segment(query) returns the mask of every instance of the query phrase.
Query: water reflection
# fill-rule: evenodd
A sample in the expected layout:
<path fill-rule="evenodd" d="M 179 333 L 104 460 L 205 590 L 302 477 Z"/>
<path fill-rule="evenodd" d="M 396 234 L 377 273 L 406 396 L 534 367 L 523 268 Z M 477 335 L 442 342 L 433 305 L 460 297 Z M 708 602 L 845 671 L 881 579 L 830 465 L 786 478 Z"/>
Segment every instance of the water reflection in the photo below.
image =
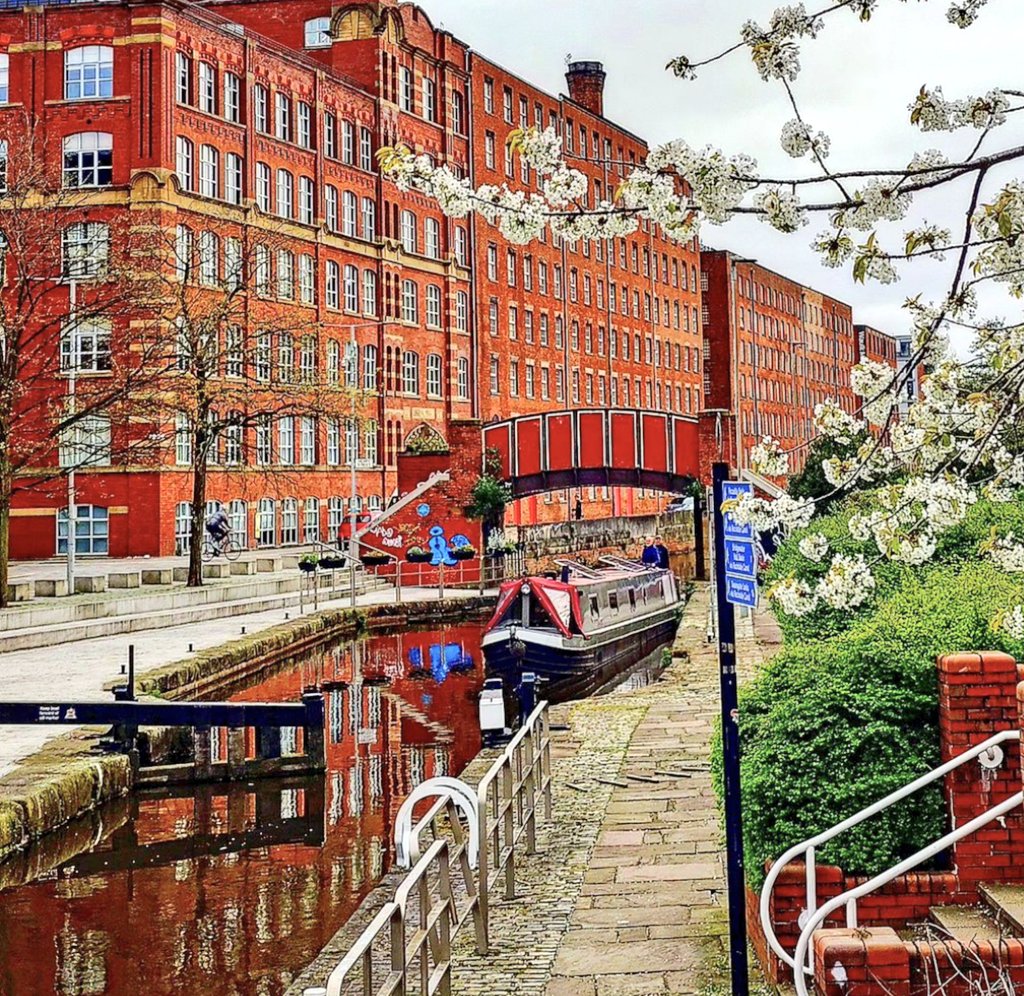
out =
<path fill-rule="evenodd" d="M 29 884 L 0 893 L 0 992 L 5 996 L 201 993 L 205 996 L 278 996 L 330 939 L 389 866 L 391 827 L 403 799 L 425 777 L 458 773 L 480 748 L 475 703 L 483 678 L 479 652 L 480 626 L 472 625 L 436 632 L 403 634 L 326 647 L 270 674 L 253 687 L 230 689 L 217 695 L 237 700 L 292 701 L 311 683 L 323 689 L 327 716 L 327 778 L 269 782 L 138 797 L 95 845 Z M 214 752 L 226 752 L 226 730 L 213 737 Z"/>

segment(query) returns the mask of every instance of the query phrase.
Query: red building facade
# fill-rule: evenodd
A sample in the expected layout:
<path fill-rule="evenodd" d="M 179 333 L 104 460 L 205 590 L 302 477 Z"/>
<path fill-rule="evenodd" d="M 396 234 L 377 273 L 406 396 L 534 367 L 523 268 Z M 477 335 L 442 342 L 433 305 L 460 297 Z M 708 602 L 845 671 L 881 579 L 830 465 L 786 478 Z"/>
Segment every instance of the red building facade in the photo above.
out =
<path fill-rule="evenodd" d="M 803 446 L 814 436 L 813 417 L 815 406 L 829 398 L 837 399 L 844 409 L 853 413 L 858 405 L 849 385 L 850 370 L 859 354 L 851 307 L 728 251 L 704 250 L 701 256 L 703 307 L 706 406 L 735 413 L 736 449 L 740 466 L 748 469 L 750 450 L 765 436 L 774 436 L 791 455 L 791 470 L 799 470 L 806 455 Z"/>

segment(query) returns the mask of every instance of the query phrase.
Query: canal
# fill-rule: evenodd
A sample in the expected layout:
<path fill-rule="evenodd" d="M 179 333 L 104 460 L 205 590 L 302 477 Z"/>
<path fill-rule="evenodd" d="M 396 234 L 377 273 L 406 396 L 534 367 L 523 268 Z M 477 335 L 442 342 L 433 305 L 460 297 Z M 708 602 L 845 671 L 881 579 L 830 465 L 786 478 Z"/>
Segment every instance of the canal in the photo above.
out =
<path fill-rule="evenodd" d="M 275 671 L 249 687 L 223 690 L 217 697 L 237 700 L 292 701 L 313 683 L 324 691 L 326 711 L 326 778 L 190 789 L 178 795 L 140 794 L 112 808 L 95 840 L 69 861 L 18 887 L 0 891 L 0 992 L 5 996 L 130 996 L 193 993 L 205 996 L 279 996 L 334 935 L 390 866 L 392 824 L 406 795 L 424 779 L 443 774 L 458 775 L 481 748 L 476 703 L 484 675 L 480 649 L 481 625 L 476 623 L 437 631 L 408 633 L 330 644 Z M 226 734 L 214 732 L 214 750 L 226 751 Z"/>

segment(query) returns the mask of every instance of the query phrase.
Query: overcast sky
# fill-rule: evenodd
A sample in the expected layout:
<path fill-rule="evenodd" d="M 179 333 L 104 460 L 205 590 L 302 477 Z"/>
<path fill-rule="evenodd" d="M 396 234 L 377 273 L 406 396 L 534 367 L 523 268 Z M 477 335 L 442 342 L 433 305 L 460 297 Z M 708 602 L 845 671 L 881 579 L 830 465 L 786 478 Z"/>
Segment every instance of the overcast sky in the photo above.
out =
<path fill-rule="evenodd" d="M 785 176 L 808 175 L 810 164 L 790 159 L 779 147 L 779 131 L 792 114 L 780 84 L 761 82 L 744 50 L 702 71 L 698 81 L 679 81 L 663 69 L 669 59 L 683 52 L 695 61 L 734 43 L 744 20 L 752 18 L 765 25 L 776 4 L 765 0 L 479 0 L 419 0 L 434 20 L 471 46 L 549 91 L 564 92 L 565 58 L 602 60 L 607 72 L 605 115 L 654 143 L 680 136 L 696 147 L 711 143 L 730 154 L 743 151 L 756 156 L 762 170 Z M 1023 89 L 1020 70 L 1024 15 L 1023 0 L 990 0 L 974 27 L 964 32 L 946 22 L 947 0 L 908 3 L 884 0 L 869 24 L 862 24 L 850 11 L 831 14 L 819 39 L 801 43 L 803 72 L 794 87 L 806 121 L 832 136 L 831 168 L 903 167 L 916 149 L 940 148 L 952 158 L 967 154 L 976 134 L 922 134 L 910 126 L 906 108 L 922 84 L 942 84 L 946 99 L 985 92 L 993 86 Z M 723 227 L 704 226 L 701 239 L 709 246 L 733 249 L 854 305 L 855 320 L 898 333 L 908 328 L 902 302 L 921 291 L 937 296 L 951 276 L 951 263 L 915 263 L 895 286 L 855 285 L 848 271 L 825 269 L 807 246 L 824 224 L 813 217 L 810 224 L 794 235 L 782 236 L 756 220 L 742 220 Z M 963 202 L 964 190 L 921 201 L 912 215 L 962 230 L 949 205 Z M 1012 122 L 992 135 L 990 149 L 1024 142 L 1021 127 Z M 1010 313 L 1004 294 L 994 298 L 999 314 Z M 908 225 L 899 224 L 893 244 Z M 827 4 L 807 2 L 810 10 Z"/>

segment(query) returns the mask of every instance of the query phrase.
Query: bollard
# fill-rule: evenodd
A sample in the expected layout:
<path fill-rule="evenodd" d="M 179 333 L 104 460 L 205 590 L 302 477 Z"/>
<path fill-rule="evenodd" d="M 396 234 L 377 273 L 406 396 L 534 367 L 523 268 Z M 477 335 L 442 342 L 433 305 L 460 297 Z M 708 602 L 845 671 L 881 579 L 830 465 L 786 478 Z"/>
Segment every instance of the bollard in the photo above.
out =
<path fill-rule="evenodd" d="M 246 626 L 243 625 L 241 628 L 241 635 L 246 635 Z"/>

